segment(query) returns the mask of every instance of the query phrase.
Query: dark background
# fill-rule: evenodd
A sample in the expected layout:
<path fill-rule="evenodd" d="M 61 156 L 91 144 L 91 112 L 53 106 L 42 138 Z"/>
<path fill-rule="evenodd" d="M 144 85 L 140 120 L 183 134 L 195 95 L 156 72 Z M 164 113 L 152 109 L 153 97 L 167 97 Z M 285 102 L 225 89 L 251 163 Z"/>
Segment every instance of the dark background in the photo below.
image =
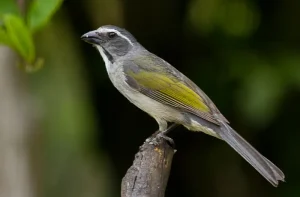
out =
<path fill-rule="evenodd" d="M 49 25 L 36 34 L 35 41 L 38 47 L 38 56 L 45 58 L 45 66 L 37 72 L 28 76 L 29 88 L 38 113 L 35 138 L 39 143 L 34 145 L 35 155 L 35 180 L 40 196 L 119 197 L 121 180 L 132 163 L 135 154 L 145 139 L 159 128 L 155 120 L 128 102 L 113 86 L 108 77 L 100 54 L 90 45 L 80 40 L 80 35 L 104 25 L 110 24 L 123 27 L 130 31 L 145 48 L 166 60 L 195 82 L 214 102 L 236 130 L 264 155 L 282 169 L 286 176 L 286 183 L 281 183 L 278 188 L 274 188 L 231 148 L 222 141 L 200 133 L 192 133 L 181 127 L 172 132 L 171 136 L 175 141 L 177 151 L 174 158 L 166 196 L 203 197 L 300 197 L 299 115 L 300 105 L 300 0 L 294 0 L 169 0 L 66 0 Z"/>

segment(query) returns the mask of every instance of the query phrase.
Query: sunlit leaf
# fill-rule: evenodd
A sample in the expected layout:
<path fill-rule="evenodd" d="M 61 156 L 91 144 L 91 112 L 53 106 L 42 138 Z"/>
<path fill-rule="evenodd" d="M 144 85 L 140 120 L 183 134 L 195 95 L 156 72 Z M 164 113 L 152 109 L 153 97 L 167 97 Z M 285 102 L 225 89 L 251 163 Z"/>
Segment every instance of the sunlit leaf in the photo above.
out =
<path fill-rule="evenodd" d="M 14 15 L 4 15 L 3 20 L 6 31 L 7 37 L 9 40 L 11 47 L 15 49 L 28 63 L 32 63 L 35 57 L 35 49 L 32 37 L 29 30 L 25 24 L 22 18 L 19 17 Z"/>
<path fill-rule="evenodd" d="M 27 16 L 27 22 L 31 32 L 35 32 L 36 31 L 42 27 L 50 20 L 52 16 L 55 12 L 60 6 L 63 1 L 64 0 L 33 0 L 30 6 Z"/>
<path fill-rule="evenodd" d="M 14 0 L 0 0 L 0 16 L 6 14 L 14 14 L 18 15 L 19 13 L 18 7 L 16 2 L 18 1 Z"/>

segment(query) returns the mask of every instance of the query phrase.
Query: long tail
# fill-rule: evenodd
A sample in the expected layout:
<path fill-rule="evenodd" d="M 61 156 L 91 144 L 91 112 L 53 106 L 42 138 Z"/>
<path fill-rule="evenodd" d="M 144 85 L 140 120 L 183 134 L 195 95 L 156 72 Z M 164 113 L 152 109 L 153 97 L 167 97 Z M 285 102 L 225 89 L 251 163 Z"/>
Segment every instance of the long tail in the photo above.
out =
<path fill-rule="evenodd" d="M 222 124 L 219 131 L 217 133 L 220 137 L 222 139 L 226 142 L 235 150 L 248 162 L 266 179 L 274 186 L 276 187 L 277 186 L 279 181 L 284 181 L 285 177 L 285 176 L 281 170 L 270 161 L 262 155 L 244 139 L 227 124 L 225 123 L 220 123 Z"/>

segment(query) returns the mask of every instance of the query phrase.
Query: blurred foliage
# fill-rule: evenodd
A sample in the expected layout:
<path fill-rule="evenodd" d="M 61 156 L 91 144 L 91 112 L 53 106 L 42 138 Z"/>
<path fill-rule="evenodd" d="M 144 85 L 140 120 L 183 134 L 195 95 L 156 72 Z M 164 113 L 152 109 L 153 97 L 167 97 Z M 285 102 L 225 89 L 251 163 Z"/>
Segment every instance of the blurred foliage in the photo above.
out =
<path fill-rule="evenodd" d="M 37 43 L 36 47 L 40 54 L 46 59 L 44 68 L 34 75 L 31 76 L 30 84 L 34 90 L 34 97 L 38 99 L 40 115 L 42 118 L 40 122 L 44 127 L 42 136 L 44 140 L 42 158 L 44 162 L 43 167 L 48 170 L 43 172 L 42 196 L 68 196 L 79 197 L 84 196 L 97 197 L 100 192 L 104 196 L 108 196 L 110 188 L 108 187 L 111 182 L 108 177 L 109 170 L 104 153 L 98 152 L 96 156 L 92 148 L 93 144 L 93 133 L 95 129 L 94 111 L 91 105 L 91 100 L 88 93 L 89 89 L 83 79 L 82 74 L 82 69 L 83 61 L 80 55 L 77 39 L 72 33 L 72 29 L 69 25 L 68 20 L 64 15 L 60 15 L 56 20 L 45 28 L 45 31 L 40 33 L 36 38 Z M 57 48 L 65 53 L 51 53 Z M 61 43 L 56 41 L 61 39 L 65 41 Z M 53 92 L 60 93 L 55 95 Z"/>
<path fill-rule="evenodd" d="M 2 0 L 0 4 L 0 44 L 4 44 L 10 47 L 16 51 L 23 59 L 23 60 L 20 66 L 25 68 L 29 72 L 35 71 L 42 67 L 43 63 L 43 59 L 36 59 L 35 52 L 35 48 L 33 38 L 33 33 L 38 30 L 42 28 L 50 19 L 55 12 L 60 6 L 63 0 L 34 0 L 30 2 L 29 9 L 23 15 L 22 8 L 18 8 L 17 1 L 11 0 Z"/>
<path fill-rule="evenodd" d="M 208 34 L 214 31 L 220 31 L 230 36 L 243 37 L 249 36 L 257 29 L 259 22 L 259 13 L 255 7 L 253 2 L 245 0 L 193 0 L 189 6 L 190 11 L 189 14 L 190 19 L 193 25 L 202 33 Z"/>
<path fill-rule="evenodd" d="M 295 72 L 296 67 L 300 65 L 300 57 L 294 54 L 293 49 L 288 49 L 289 51 L 281 50 L 277 47 L 277 51 L 272 51 L 276 56 L 268 55 L 269 46 L 259 45 L 254 47 L 244 48 L 247 44 L 247 37 L 253 38 L 257 32 L 260 25 L 260 13 L 255 1 L 243 0 L 231 0 L 227 1 L 221 0 L 194 0 L 190 2 L 190 7 L 189 17 L 190 23 L 200 34 L 208 36 L 218 32 L 218 36 L 231 40 L 235 42 L 240 42 L 242 46 L 224 46 L 219 49 L 225 57 L 224 58 L 230 65 L 230 75 L 241 80 L 242 87 L 237 93 L 237 98 L 238 107 L 247 120 L 252 122 L 254 125 L 267 126 L 277 113 L 286 90 L 290 86 L 299 85 L 300 72 Z M 278 47 L 287 48 L 279 45 Z"/>
<path fill-rule="evenodd" d="M 35 0 L 31 2 L 29 6 L 28 12 L 26 15 L 26 20 L 29 28 L 31 32 L 34 32 L 38 30 L 47 24 L 47 23 L 60 6 L 62 4 L 63 0 Z"/>
<path fill-rule="evenodd" d="M 35 47 L 34 49 L 33 39 L 28 29 L 21 18 L 17 16 L 7 14 L 2 17 L 3 27 L 2 31 L 3 37 L 3 43 L 7 43 L 8 45 L 9 46 L 16 50 L 28 63 L 32 63 L 35 57 Z"/>
<path fill-rule="evenodd" d="M 63 1 L 51 0 L 37 0 L 27 1 L 26 10 L 20 11 L 14 0 L 0 0 L 1 21 L 0 36 L 1 43 L 14 49 L 28 65 L 27 70 L 35 70 L 40 57 L 45 57 L 44 68 L 28 78 L 32 99 L 38 113 L 36 131 L 41 134 L 36 157 L 40 179 L 38 184 L 41 196 L 106 196 L 119 196 L 121 179 L 130 165 L 139 146 L 157 127 L 156 122 L 146 114 L 133 106 L 114 89 L 109 80 L 102 60 L 98 52 L 89 45 L 81 41 L 80 37 L 83 33 L 107 24 L 119 25 L 129 30 L 138 40 L 146 48 L 169 62 L 190 78 L 206 92 L 239 133 L 252 143 L 257 149 L 281 168 L 287 176 L 287 183 L 281 184 L 278 189 L 273 188 L 262 178 L 241 158 L 225 144 L 208 136 L 187 132 L 182 127 L 170 134 L 175 140 L 177 149 L 167 190 L 167 196 L 259 197 L 266 196 L 295 197 L 300 195 L 298 176 L 300 161 L 297 156 L 300 136 L 298 125 L 300 90 L 300 22 L 300 0 L 274 1 L 240 0 L 155 0 L 148 1 L 132 0 L 67 0 Z"/>

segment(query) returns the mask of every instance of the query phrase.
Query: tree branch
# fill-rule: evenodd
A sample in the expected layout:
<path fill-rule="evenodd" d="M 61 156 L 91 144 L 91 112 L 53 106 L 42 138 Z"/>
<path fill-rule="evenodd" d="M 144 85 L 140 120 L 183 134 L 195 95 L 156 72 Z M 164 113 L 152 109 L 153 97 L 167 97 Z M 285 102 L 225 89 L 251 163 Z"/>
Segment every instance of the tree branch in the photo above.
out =
<path fill-rule="evenodd" d="M 175 152 L 174 148 L 169 145 L 167 141 L 163 138 L 159 137 L 149 137 L 140 148 L 139 152 L 135 156 L 133 164 L 128 170 L 122 181 L 121 190 L 121 197 L 163 197 L 164 195 L 171 167 L 172 159 Z"/>

